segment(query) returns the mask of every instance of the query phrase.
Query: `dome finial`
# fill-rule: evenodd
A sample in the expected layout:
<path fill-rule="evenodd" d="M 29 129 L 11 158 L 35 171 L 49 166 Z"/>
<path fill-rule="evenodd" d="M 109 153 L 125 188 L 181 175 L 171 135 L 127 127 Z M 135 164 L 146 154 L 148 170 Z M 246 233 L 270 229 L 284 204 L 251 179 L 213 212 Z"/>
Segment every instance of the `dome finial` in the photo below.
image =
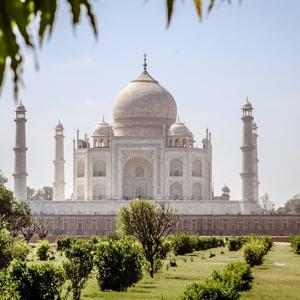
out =
<path fill-rule="evenodd" d="M 143 66 L 144 68 L 144 72 L 147 72 L 147 55 L 148 54 L 144 53 L 144 62 Z"/>

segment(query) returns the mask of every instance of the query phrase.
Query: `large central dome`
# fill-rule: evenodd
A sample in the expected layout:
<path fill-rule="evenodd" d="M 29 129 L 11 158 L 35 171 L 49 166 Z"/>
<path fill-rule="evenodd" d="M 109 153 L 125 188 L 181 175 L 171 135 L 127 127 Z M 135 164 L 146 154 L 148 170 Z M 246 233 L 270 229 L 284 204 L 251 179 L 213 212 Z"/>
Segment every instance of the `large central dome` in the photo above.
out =
<path fill-rule="evenodd" d="M 147 65 L 145 60 L 144 67 L 144 71 L 137 79 L 132 81 L 128 86 L 123 89 L 117 97 L 113 107 L 114 129 L 114 134 L 117 136 L 162 136 L 163 132 L 163 125 L 166 125 L 166 130 L 176 121 L 177 111 L 176 103 L 171 94 L 154 79 L 147 71 Z"/>

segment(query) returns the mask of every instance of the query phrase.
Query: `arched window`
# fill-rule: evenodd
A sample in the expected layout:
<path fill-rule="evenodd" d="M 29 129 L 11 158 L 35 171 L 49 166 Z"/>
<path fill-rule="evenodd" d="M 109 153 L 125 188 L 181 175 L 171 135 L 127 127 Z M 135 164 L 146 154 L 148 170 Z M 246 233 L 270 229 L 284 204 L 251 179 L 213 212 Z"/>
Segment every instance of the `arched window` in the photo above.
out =
<path fill-rule="evenodd" d="M 136 169 L 136 173 L 135 171 L 136 174 L 136 177 L 144 177 L 144 169 L 140 166 L 139 165 Z"/>
<path fill-rule="evenodd" d="M 94 160 L 93 167 L 93 176 L 96 177 L 105 177 L 106 175 L 106 162 L 103 160 L 96 160 L 95 162 Z"/>
<path fill-rule="evenodd" d="M 84 187 L 84 185 L 80 183 L 80 184 L 77 185 L 77 200 L 84 200 L 85 196 Z"/>
<path fill-rule="evenodd" d="M 180 139 L 176 139 L 175 142 L 175 147 L 180 147 L 181 145 L 181 140 Z"/>
<path fill-rule="evenodd" d="M 77 167 L 77 177 L 84 177 L 85 172 L 84 171 L 84 162 L 85 161 L 81 160 L 79 162 L 78 160 Z"/>
<path fill-rule="evenodd" d="M 98 184 L 97 184 L 93 186 L 93 200 L 105 200 L 106 196 L 105 186 Z"/>
<path fill-rule="evenodd" d="M 187 147 L 187 140 L 185 139 L 183 139 L 183 147 Z"/>
<path fill-rule="evenodd" d="M 169 172 L 169 176 L 183 176 L 183 166 L 182 161 L 178 160 L 179 159 L 175 159 L 171 161 L 170 164 Z"/>
<path fill-rule="evenodd" d="M 197 177 L 201 177 L 202 175 L 202 165 L 200 160 L 197 159 L 193 161 L 192 170 L 192 176 Z"/>
<path fill-rule="evenodd" d="M 183 189 L 181 184 L 177 183 L 173 183 L 170 187 L 170 199 L 173 200 L 182 200 L 183 198 Z"/>
<path fill-rule="evenodd" d="M 202 188 L 200 183 L 194 183 L 192 189 L 192 200 L 202 200 Z"/>

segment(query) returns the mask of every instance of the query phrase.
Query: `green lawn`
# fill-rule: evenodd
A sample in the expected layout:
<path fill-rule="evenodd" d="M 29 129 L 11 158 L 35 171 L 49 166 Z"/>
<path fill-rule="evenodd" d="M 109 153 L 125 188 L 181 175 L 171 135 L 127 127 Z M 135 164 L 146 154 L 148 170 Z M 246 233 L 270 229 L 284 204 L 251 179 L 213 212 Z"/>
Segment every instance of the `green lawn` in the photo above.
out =
<path fill-rule="evenodd" d="M 254 280 L 253 287 L 250 291 L 243 293 L 241 299 L 300 299 L 300 255 L 296 255 L 291 252 L 289 244 L 280 243 L 276 243 L 272 250 L 269 252 L 263 265 L 258 267 L 254 268 L 253 272 Z"/>
<path fill-rule="evenodd" d="M 162 299 L 166 300 L 177 299 L 181 295 L 186 284 L 196 281 L 202 281 L 206 279 L 214 269 L 220 269 L 226 264 L 232 261 L 241 260 L 241 253 L 225 250 L 225 254 L 221 254 L 221 248 L 211 250 L 217 257 L 208 258 L 210 250 L 206 251 L 194 252 L 193 254 L 184 256 L 177 256 L 176 261 L 178 266 L 167 270 L 165 266 L 161 273 L 156 274 L 155 278 L 151 279 L 146 273 L 144 277 L 136 286 L 131 288 L 126 292 L 100 292 L 95 278 L 90 279 L 82 295 L 82 299 L 125 299 Z M 252 291 L 241 293 L 241 299 L 300 299 L 300 256 L 295 255 L 291 252 L 288 244 L 276 243 L 272 250 L 269 252 L 263 265 L 253 269 L 254 281 Z"/>
<path fill-rule="evenodd" d="M 230 252 L 226 249 L 217 248 L 210 251 L 216 254 L 216 256 L 212 258 L 208 258 L 210 250 L 206 251 L 195 252 L 189 255 L 181 256 L 176 257 L 177 267 L 171 267 L 167 270 L 165 265 L 160 273 L 155 274 L 154 279 L 151 279 L 149 275 L 145 273 L 144 277 L 136 286 L 129 288 L 127 292 L 100 292 L 97 284 L 96 279 L 91 279 L 88 283 L 82 295 L 82 299 L 129 299 L 160 299 L 169 300 L 178 298 L 181 295 L 186 284 L 196 281 L 203 281 L 209 276 L 212 270 L 219 269 L 226 265 L 227 263 L 241 259 L 239 252 Z M 225 254 L 221 254 L 221 250 L 225 250 Z"/>

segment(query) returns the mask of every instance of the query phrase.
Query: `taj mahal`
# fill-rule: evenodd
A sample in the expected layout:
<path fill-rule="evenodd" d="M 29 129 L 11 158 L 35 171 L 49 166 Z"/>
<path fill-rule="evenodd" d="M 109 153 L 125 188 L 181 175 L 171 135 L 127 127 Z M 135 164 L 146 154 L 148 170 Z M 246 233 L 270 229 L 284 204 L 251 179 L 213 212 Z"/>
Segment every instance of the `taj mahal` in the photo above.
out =
<path fill-rule="evenodd" d="M 61 122 L 55 127 L 54 194 L 53 201 L 28 201 L 32 211 L 36 214 L 59 215 L 116 215 L 120 207 L 127 205 L 131 199 L 144 198 L 156 201 L 168 201 L 181 215 L 258 214 L 261 210 L 258 201 L 258 192 L 259 182 L 258 177 L 257 128 L 252 115 L 253 108 L 248 99 L 242 107 L 242 143 L 241 150 L 242 164 L 240 173 L 242 189 L 241 199 L 230 200 L 230 190 L 227 186 L 223 187 L 221 195 L 215 195 L 213 190 L 212 167 L 212 144 L 211 133 L 206 129 L 203 139 L 200 143 L 201 147 L 196 146 L 193 134 L 185 123 L 179 119 L 175 98 L 149 74 L 145 55 L 142 73 L 119 93 L 113 105 L 113 125 L 108 124 L 103 118 L 95 127 L 91 136 L 80 136 L 79 129 L 73 143 L 73 194 L 71 200 L 66 200 L 65 193 L 64 127 Z M 26 200 L 27 177 L 26 160 L 26 108 L 21 102 L 16 108 L 16 131 L 14 189 L 16 200 Z"/>

